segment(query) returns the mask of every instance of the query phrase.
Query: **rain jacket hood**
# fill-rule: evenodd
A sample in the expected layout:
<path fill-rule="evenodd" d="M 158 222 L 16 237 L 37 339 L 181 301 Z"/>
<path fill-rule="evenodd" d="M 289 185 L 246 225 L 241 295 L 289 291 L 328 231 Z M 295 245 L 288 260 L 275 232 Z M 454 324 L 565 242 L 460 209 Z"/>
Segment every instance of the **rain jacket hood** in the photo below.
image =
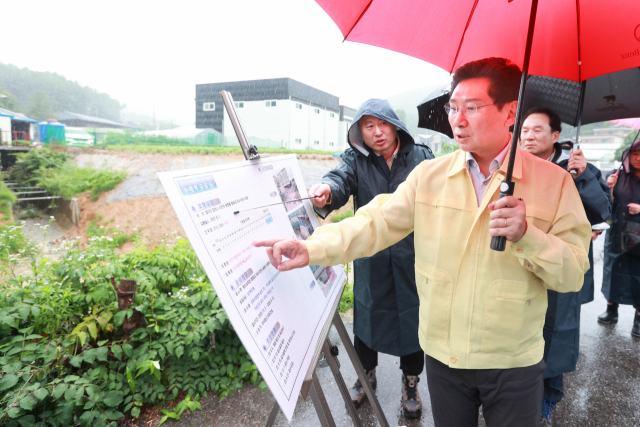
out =
<path fill-rule="evenodd" d="M 366 156 L 373 152 L 364 142 L 358 124 L 359 120 L 366 115 L 373 116 L 391 123 L 397 127 L 397 131 L 401 140 L 401 149 L 405 149 L 415 144 L 415 140 L 411 136 L 405 124 L 400 120 L 387 100 L 377 99 L 373 98 L 363 103 L 358 110 L 348 131 L 348 141 L 350 146 L 355 150 Z"/>

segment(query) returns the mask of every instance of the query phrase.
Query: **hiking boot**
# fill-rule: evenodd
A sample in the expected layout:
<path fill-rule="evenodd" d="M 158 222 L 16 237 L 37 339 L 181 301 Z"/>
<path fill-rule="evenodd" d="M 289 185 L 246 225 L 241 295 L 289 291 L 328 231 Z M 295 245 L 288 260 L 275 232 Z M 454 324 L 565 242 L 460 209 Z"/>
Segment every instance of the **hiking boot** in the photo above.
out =
<path fill-rule="evenodd" d="M 366 394 L 364 390 L 361 382 L 359 377 L 354 384 L 349 390 L 350 397 L 356 408 L 358 408 L 364 400 L 366 398 Z M 376 376 L 375 369 L 369 371 L 365 371 L 368 377 L 369 382 L 372 388 L 375 390 L 377 386 L 377 381 Z"/>
<path fill-rule="evenodd" d="M 598 316 L 598 321 L 602 323 L 607 324 L 618 321 L 618 303 L 608 303 L 606 312 Z"/>
<path fill-rule="evenodd" d="M 421 379 L 417 376 L 406 375 L 402 374 L 402 395 L 403 408 L 405 417 L 411 419 L 420 418 L 421 414 L 422 405 L 418 389 L 418 384 Z"/>
<path fill-rule="evenodd" d="M 552 427 L 551 415 L 552 411 L 556 404 L 550 402 L 543 398 L 543 402 L 541 414 L 540 427 Z"/>
<path fill-rule="evenodd" d="M 640 312 L 636 312 L 634 318 L 634 322 L 633 327 L 631 332 L 632 336 L 639 337 L 640 339 Z"/>

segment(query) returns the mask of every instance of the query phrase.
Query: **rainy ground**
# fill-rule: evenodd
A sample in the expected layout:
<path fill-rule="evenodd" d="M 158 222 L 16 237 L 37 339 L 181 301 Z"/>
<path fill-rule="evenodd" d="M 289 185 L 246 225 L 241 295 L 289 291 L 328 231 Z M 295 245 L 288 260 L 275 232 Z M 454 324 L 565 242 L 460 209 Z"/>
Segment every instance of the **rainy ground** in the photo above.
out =
<path fill-rule="evenodd" d="M 640 340 L 630 336 L 633 318 L 633 308 L 621 305 L 619 323 L 611 325 L 600 325 L 595 318 L 605 310 L 606 302 L 599 291 L 602 275 L 603 236 L 595 242 L 595 266 L 596 288 L 595 301 L 582 307 L 580 357 L 576 371 L 565 375 L 565 396 L 554 411 L 554 426 L 561 427 L 576 426 L 623 427 L 640 425 Z M 220 426 L 263 426 L 274 403 L 274 399 L 269 391 L 261 392 L 255 387 L 247 387 L 220 403 L 215 395 L 201 400 L 203 410 L 192 414 L 183 414 L 180 421 L 172 422 L 174 426 L 187 427 Z M 379 362 L 377 395 L 390 426 L 403 425 L 409 427 L 434 426 L 424 372 L 419 386 L 424 408 L 421 420 L 406 420 L 402 414 L 400 372 L 397 358 L 381 355 Z M 318 368 L 317 373 L 337 426 L 352 426 L 353 422 L 348 415 L 333 377 L 329 368 Z M 305 401 L 299 399 L 293 419 L 289 423 L 280 411 L 275 426 L 311 427 L 320 425 L 310 398 Z M 349 386 L 355 381 L 356 375 L 336 332 L 332 330 L 330 340 L 340 348 L 341 373 Z M 370 404 L 366 401 L 358 411 L 365 426 L 378 426 Z M 346 329 L 351 331 L 352 325 L 349 318 L 345 318 Z M 484 421 L 480 416 L 480 426 L 484 426 Z"/>

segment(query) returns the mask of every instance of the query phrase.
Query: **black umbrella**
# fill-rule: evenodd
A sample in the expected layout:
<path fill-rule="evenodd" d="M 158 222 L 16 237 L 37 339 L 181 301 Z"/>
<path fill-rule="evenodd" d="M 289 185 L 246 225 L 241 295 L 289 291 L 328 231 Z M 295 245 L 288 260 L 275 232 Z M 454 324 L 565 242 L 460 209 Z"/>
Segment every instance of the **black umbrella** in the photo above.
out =
<path fill-rule="evenodd" d="M 418 114 L 419 118 L 418 127 L 427 129 L 442 133 L 453 139 L 453 134 L 444 106 L 449 101 L 451 83 L 446 83 L 439 86 L 428 95 L 418 106 Z"/>
<path fill-rule="evenodd" d="M 524 111 L 535 106 L 548 107 L 555 111 L 564 123 L 575 126 L 624 118 L 640 117 L 640 68 L 629 69 L 592 78 L 582 83 L 566 80 L 533 75 L 529 76 L 523 105 Z M 584 94 L 582 106 L 582 112 L 580 116 L 580 94 L 582 85 L 584 85 Z"/>

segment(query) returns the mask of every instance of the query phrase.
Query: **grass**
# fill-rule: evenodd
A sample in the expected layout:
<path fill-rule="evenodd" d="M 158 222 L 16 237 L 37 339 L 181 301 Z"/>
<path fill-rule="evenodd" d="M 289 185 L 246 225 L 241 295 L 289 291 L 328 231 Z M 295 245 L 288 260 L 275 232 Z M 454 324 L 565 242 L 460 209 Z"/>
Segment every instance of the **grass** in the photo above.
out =
<path fill-rule="evenodd" d="M 129 145 L 98 145 L 94 147 L 82 147 L 85 148 L 96 148 L 114 151 L 121 151 L 143 153 L 176 154 L 214 154 L 219 155 L 242 154 L 241 148 L 233 146 L 216 146 L 178 145 L 156 145 L 133 144 Z M 265 154 L 307 154 L 332 155 L 335 151 L 304 150 L 265 148 L 259 148 L 259 152 Z"/>
<path fill-rule="evenodd" d="M 16 202 L 17 197 L 15 193 L 7 187 L 3 181 L 0 181 L 0 214 L 5 215 L 0 220 L 9 220 L 11 216 L 11 205 Z"/>
<path fill-rule="evenodd" d="M 354 215 L 353 211 L 349 209 L 339 214 L 336 214 L 332 216 L 331 220 L 335 223 L 339 222 L 347 218 L 353 217 Z"/>
<path fill-rule="evenodd" d="M 38 183 L 52 194 L 59 195 L 68 200 L 85 191 L 91 192 L 92 200 L 97 200 L 101 192 L 109 191 L 126 178 L 126 172 L 122 171 L 100 170 L 89 168 L 79 168 L 70 162 L 66 162 L 58 168 L 42 169 L 37 171 Z"/>

